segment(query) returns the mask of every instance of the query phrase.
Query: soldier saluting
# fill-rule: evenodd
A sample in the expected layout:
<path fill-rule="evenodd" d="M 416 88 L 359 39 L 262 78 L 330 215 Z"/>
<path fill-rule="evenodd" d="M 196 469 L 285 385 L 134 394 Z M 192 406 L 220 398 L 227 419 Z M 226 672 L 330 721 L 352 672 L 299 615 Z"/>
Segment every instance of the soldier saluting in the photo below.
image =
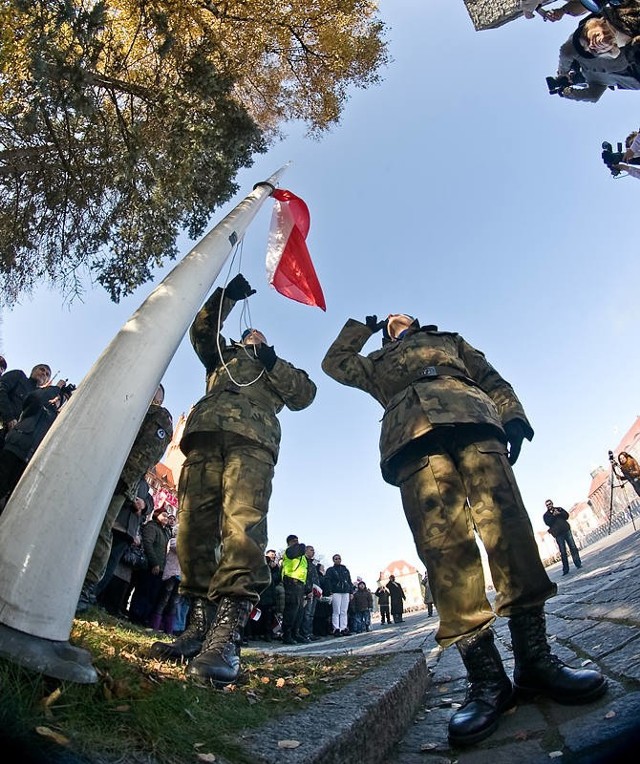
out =
<path fill-rule="evenodd" d="M 223 289 L 217 288 L 198 313 L 190 329 L 191 344 L 206 369 L 207 391 L 190 412 L 180 446 L 186 456 L 178 486 L 180 532 L 176 541 L 182 576 L 179 591 L 191 600 L 189 628 L 172 644 L 157 642 L 152 649 L 156 656 L 192 660 L 187 673 L 223 685 L 237 680 L 240 669 L 240 648 L 243 628 L 262 591 L 268 587 L 272 579 L 265 558 L 268 504 L 280 440 L 280 426 L 277 415 L 285 406 L 294 412 L 308 407 L 314 399 L 317 388 L 305 372 L 278 357 L 261 332 L 247 328 L 239 342 L 226 343 L 219 330 L 235 304 L 256 292 L 240 273 Z"/>
<path fill-rule="evenodd" d="M 469 688 L 465 702 L 449 721 L 449 738 L 454 745 L 472 744 L 490 735 L 497 727 L 500 715 L 513 704 L 513 687 L 503 668 L 490 627 L 497 615 L 508 617 L 515 660 L 514 685 L 524 693 L 542 694 L 565 703 L 585 703 L 598 697 L 606 691 L 606 681 L 599 671 L 569 668 L 551 654 L 546 637 L 543 602 L 557 592 L 541 564 L 530 521 L 511 470 L 525 437 L 530 440 L 534 433 L 512 388 L 487 361 L 484 355 L 455 333 L 438 331 L 435 325 L 424 326 L 407 314 L 390 314 L 385 322 L 369 315 L 364 323 L 349 318 L 322 362 L 322 369 L 338 382 L 370 393 L 384 408 L 380 445 L 383 479 L 400 488 L 404 510 L 420 556 L 426 566 L 440 620 L 436 639 L 443 648 L 455 643 L 467 669 Z M 495 613 L 488 601 L 475 529 L 486 549 L 496 594 Z M 373 333 L 384 329 L 383 347 L 365 356 L 359 353 Z"/>

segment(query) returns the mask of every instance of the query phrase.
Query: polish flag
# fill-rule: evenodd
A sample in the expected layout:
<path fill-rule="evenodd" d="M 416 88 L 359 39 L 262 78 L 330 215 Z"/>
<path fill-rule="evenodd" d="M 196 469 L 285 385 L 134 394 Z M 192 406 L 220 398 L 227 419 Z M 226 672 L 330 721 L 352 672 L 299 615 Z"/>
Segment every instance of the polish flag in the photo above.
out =
<path fill-rule="evenodd" d="M 275 189 L 271 194 L 275 199 L 267 250 L 266 263 L 268 282 L 281 294 L 289 298 L 307 305 L 317 306 L 326 311 L 325 299 L 306 245 L 306 239 L 310 225 L 310 217 L 308 207 L 304 201 L 286 189 Z"/>

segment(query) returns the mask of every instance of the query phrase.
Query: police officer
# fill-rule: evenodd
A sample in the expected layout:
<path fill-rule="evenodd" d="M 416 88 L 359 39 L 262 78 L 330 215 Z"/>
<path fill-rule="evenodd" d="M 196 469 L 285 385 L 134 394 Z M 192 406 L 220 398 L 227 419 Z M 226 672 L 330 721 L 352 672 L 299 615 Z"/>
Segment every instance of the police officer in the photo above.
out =
<path fill-rule="evenodd" d="M 239 673 L 241 635 L 252 607 L 258 603 L 260 593 L 271 583 L 264 555 L 267 541 L 267 512 L 280 438 L 280 427 L 277 415 L 284 406 L 294 411 L 306 408 L 315 398 L 316 387 L 304 371 L 279 358 L 262 333 L 254 329 L 245 330 L 240 341 L 227 344 L 219 330 L 235 304 L 256 292 L 240 273 L 223 289 L 216 289 L 194 319 L 190 332 L 191 342 L 206 371 L 207 393 L 190 412 L 180 446 L 186 456 L 178 485 L 180 531 L 177 548 L 182 572 L 180 592 L 191 599 L 190 625 L 172 645 L 156 643 L 151 650 L 159 657 L 193 659 L 187 673 L 222 685 L 235 681 Z"/>
<path fill-rule="evenodd" d="M 173 425 L 171 416 L 168 410 L 162 406 L 164 399 L 164 387 L 159 385 L 128 456 L 108 507 L 95 546 L 76 609 L 76 614 L 80 614 L 96 603 L 96 588 L 106 571 L 112 544 L 112 529 L 120 511 L 127 500 L 141 509 L 145 506 L 138 496 L 138 487 L 147 472 L 160 460 L 171 440 L 173 433 Z"/>
<path fill-rule="evenodd" d="M 424 326 L 407 314 L 390 314 L 385 322 L 369 315 L 364 323 L 349 319 L 324 357 L 322 369 L 338 382 L 370 393 L 384 408 L 380 446 L 383 479 L 400 488 L 403 505 L 420 557 L 426 566 L 440 620 L 436 639 L 443 648 L 455 643 L 466 667 L 470 686 L 464 705 L 451 716 L 448 735 L 453 744 L 473 744 L 495 731 L 501 713 L 512 705 L 512 685 L 504 670 L 490 627 L 497 615 L 508 617 L 515 659 L 514 684 L 524 692 L 543 694 L 566 703 L 583 703 L 599 697 L 606 690 L 606 681 L 598 671 L 568 668 L 549 653 L 542 603 L 557 592 L 541 564 L 530 521 L 510 467 L 516 461 L 524 437 L 531 439 L 534 433 L 512 388 L 485 359 L 484 355 L 455 333 L 438 331 L 435 325 Z M 473 530 L 478 532 L 486 550 L 496 592 L 495 613 L 487 600 L 482 565 Z M 365 356 L 359 353 L 374 332 L 384 329 L 383 347 Z"/>

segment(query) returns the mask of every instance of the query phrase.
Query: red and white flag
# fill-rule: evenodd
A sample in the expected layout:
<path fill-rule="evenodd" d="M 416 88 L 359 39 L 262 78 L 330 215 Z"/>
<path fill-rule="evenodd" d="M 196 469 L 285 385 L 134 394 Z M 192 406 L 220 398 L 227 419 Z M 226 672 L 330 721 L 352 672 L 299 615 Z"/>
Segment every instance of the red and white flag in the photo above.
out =
<path fill-rule="evenodd" d="M 286 189 L 276 189 L 271 193 L 275 199 L 267 250 L 266 263 L 268 282 L 281 294 L 289 298 L 307 305 L 317 306 L 326 311 L 325 299 L 306 245 L 306 239 L 310 225 L 310 217 L 308 207 L 304 201 Z"/>

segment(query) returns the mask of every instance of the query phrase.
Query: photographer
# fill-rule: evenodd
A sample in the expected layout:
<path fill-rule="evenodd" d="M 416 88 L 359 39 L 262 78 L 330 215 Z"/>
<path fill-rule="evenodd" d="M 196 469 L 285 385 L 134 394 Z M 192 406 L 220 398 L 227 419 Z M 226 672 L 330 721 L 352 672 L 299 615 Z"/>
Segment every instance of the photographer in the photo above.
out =
<path fill-rule="evenodd" d="M 621 480 L 627 480 L 632 486 L 639 497 L 640 495 L 640 466 L 634 457 L 626 451 L 620 452 L 618 456 L 618 464 L 616 464 L 615 457 L 610 450 L 609 457 L 614 474 Z M 618 473 L 616 466 L 619 466 L 621 473 Z"/>
<path fill-rule="evenodd" d="M 635 163 L 629 163 L 640 156 L 640 135 L 638 131 L 634 131 L 625 138 L 625 144 L 626 150 L 623 156 L 623 161 L 611 166 L 619 172 L 627 172 L 628 175 L 640 179 L 640 165 Z"/>
<path fill-rule="evenodd" d="M 586 87 L 576 87 L 572 84 L 557 91 L 561 97 L 571 100 L 597 102 L 608 88 L 640 90 L 640 79 L 637 58 L 640 53 L 640 46 L 629 38 L 606 34 L 602 27 L 602 19 L 590 16 L 582 22 L 568 40 L 561 46 L 560 51 L 557 78 L 561 79 L 567 76 L 571 82 L 573 73 L 579 70 Z"/>
<path fill-rule="evenodd" d="M 549 532 L 555 539 L 558 545 L 563 569 L 563 576 L 569 574 L 569 567 L 567 551 L 567 545 L 571 553 L 574 564 L 577 569 L 582 566 L 580 556 L 572 534 L 568 520 L 569 516 L 565 509 L 554 506 L 552 500 L 545 500 L 546 511 L 543 516 L 543 520 L 549 528 Z"/>

